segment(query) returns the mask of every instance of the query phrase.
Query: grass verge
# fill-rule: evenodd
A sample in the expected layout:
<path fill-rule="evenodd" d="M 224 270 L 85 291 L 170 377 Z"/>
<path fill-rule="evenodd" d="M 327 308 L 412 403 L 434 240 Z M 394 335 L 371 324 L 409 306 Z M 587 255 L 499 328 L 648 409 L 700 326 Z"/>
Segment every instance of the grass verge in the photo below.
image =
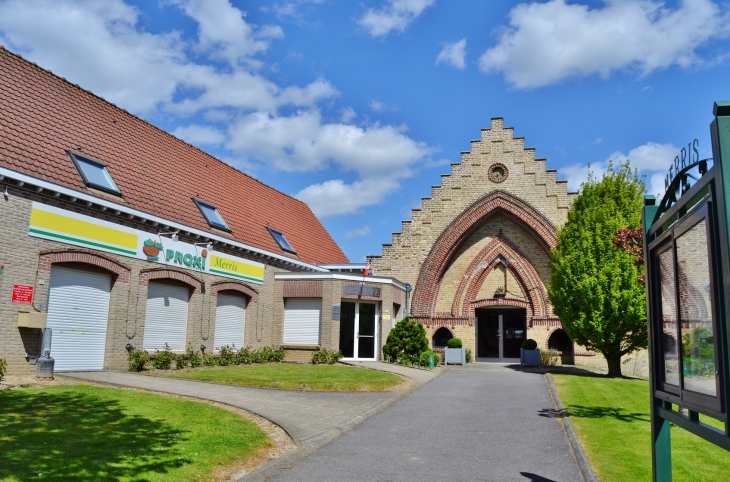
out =
<path fill-rule="evenodd" d="M 627 379 L 613 379 L 597 376 L 561 373 L 552 375 L 561 399 L 569 414 L 572 425 L 601 481 L 651 481 L 651 442 L 649 385 L 647 380 Z M 674 480 L 703 482 L 725 480 L 730 470 L 730 455 L 725 451 L 673 425 L 671 431 Z"/>
<path fill-rule="evenodd" d="M 75 481 L 97 480 L 144 481 L 173 480 L 213 480 L 215 470 L 241 463 L 269 444 L 267 437 L 259 427 L 231 412 L 208 404 L 136 391 L 84 385 L 72 385 L 0 391 L 0 481 L 44 480 Z"/>
<path fill-rule="evenodd" d="M 253 387 L 302 390 L 335 391 L 380 391 L 390 389 L 404 381 L 400 376 L 375 370 L 341 365 L 312 365 L 280 363 L 212 368 L 204 368 L 187 371 L 174 371 L 165 373 L 166 376 L 209 382 Z"/>

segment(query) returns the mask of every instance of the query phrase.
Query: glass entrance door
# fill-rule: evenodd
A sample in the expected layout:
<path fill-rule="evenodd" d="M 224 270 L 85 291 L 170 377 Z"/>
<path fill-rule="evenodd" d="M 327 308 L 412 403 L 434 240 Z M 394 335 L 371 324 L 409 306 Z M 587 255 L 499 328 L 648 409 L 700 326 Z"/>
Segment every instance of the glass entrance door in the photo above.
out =
<path fill-rule="evenodd" d="M 476 310 L 477 324 L 477 358 L 481 358 L 485 361 L 512 361 L 520 358 L 520 349 L 526 336 L 526 310 L 522 309 L 490 308 Z"/>
<path fill-rule="evenodd" d="M 377 327 L 378 313 L 378 307 L 375 303 L 353 302 L 343 302 L 341 304 L 340 327 L 340 349 L 345 359 L 362 360 L 373 360 L 377 359 L 378 333 Z"/>

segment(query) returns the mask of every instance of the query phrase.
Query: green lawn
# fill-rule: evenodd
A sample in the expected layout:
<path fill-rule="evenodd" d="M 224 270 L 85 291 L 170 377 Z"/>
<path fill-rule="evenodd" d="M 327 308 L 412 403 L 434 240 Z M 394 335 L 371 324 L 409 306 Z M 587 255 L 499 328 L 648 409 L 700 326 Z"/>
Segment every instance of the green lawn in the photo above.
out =
<path fill-rule="evenodd" d="M 207 404 L 137 391 L 82 385 L 22 389 L 0 392 L 0 481 L 46 480 L 71 481 L 106 480 L 155 481 L 212 480 L 215 469 L 242 462 L 257 453 L 258 449 L 269 445 L 268 439 L 259 427 L 229 411 Z"/>
<path fill-rule="evenodd" d="M 609 379 L 598 376 L 585 376 L 561 373 L 552 375 L 563 403 L 566 407 L 575 430 L 593 465 L 602 481 L 651 481 L 651 465 L 650 406 L 648 381 L 631 379 Z M 729 480 L 730 466 L 730 453 L 723 450 L 673 425 L 671 431 L 673 463 L 673 480 L 703 482 Z"/>
<path fill-rule="evenodd" d="M 183 372 L 166 372 L 167 376 L 217 383 L 254 387 L 285 389 L 339 391 L 377 391 L 386 390 L 399 384 L 404 380 L 397 375 L 370 369 L 340 365 L 313 365 L 282 363 L 272 363 L 270 364 L 259 364 L 197 369 Z"/>

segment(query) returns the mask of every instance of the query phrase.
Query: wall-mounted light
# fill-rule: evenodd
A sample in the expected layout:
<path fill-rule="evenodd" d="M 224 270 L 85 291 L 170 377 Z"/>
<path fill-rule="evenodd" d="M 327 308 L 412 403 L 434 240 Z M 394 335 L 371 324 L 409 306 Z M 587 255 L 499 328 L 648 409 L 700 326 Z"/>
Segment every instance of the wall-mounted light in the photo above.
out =
<path fill-rule="evenodd" d="M 158 236 L 166 235 L 171 234 L 171 238 L 173 242 L 177 242 L 179 238 L 178 237 L 179 230 L 174 230 L 176 231 L 162 232 L 163 231 L 158 232 Z"/>
<path fill-rule="evenodd" d="M 3 193 L 4 198 L 7 200 L 9 199 L 9 194 L 8 190 L 7 185 L 5 185 L 5 189 Z"/>
<path fill-rule="evenodd" d="M 213 247 L 212 243 L 208 242 L 209 243 L 195 243 L 195 246 L 204 246 L 207 250 L 208 252 L 212 252 L 213 248 Z"/>
<path fill-rule="evenodd" d="M 205 345 L 201 344 L 200 347 L 201 353 L 203 353 L 204 354 L 206 347 Z"/>
<path fill-rule="evenodd" d="M 133 348 L 133 345 L 131 343 L 127 343 L 125 347 L 126 351 L 130 352 Z"/>

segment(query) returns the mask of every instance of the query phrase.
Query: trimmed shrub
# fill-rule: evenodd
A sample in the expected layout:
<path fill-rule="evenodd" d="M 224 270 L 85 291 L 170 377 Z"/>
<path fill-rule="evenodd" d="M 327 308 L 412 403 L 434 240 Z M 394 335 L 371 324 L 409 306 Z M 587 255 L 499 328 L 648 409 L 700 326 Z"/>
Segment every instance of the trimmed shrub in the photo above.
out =
<path fill-rule="evenodd" d="M 160 369 L 169 370 L 171 367 L 174 360 L 175 356 L 170 349 L 169 345 L 165 343 L 163 351 L 156 350 L 155 358 L 152 360 L 152 364 L 155 369 Z"/>
<path fill-rule="evenodd" d="M 342 351 L 331 351 L 324 348 L 318 350 L 314 352 L 312 356 L 311 363 L 315 365 L 320 364 L 324 364 L 333 365 L 337 363 L 343 356 Z"/>
<path fill-rule="evenodd" d="M 173 354 L 174 363 L 174 369 L 178 370 L 182 369 L 187 368 L 188 364 L 188 359 L 186 353 L 181 353 L 183 354 Z"/>
<path fill-rule="evenodd" d="M 472 351 L 470 348 L 466 348 L 465 351 L 465 359 L 466 363 L 471 363 L 473 360 L 473 356 Z"/>
<path fill-rule="evenodd" d="M 195 350 L 189 345 L 186 351 L 187 360 L 192 368 L 197 368 L 202 366 L 202 358 L 199 352 Z"/>
<path fill-rule="evenodd" d="M 204 366 L 209 367 L 217 366 L 218 364 L 217 358 L 212 356 L 213 355 L 206 354 L 202 356 L 202 361 Z"/>
<path fill-rule="evenodd" d="M 219 348 L 219 354 L 218 365 L 222 366 L 226 366 L 233 365 L 237 358 L 237 354 L 231 346 L 226 345 Z"/>
<path fill-rule="evenodd" d="M 454 349 L 462 348 L 463 344 L 462 345 L 462 340 L 458 338 L 452 338 L 447 341 L 447 347 L 450 348 L 456 348 Z"/>
<path fill-rule="evenodd" d="M 553 365 L 557 365 L 559 357 L 558 351 L 553 350 L 540 350 L 540 359 L 541 365 L 546 365 L 550 366 Z"/>
<path fill-rule="evenodd" d="M 127 356 L 128 362 L 128 367 L 129 371 L 134 372 L 140 372 L 144 370 L 146 366 L 150 359 L 149 352 L 134 348 L 129 351 Z"/>
<path fill-rule="evenodd" d="M 4 378 L 7 368 L 7 361 L 4 359 L 0 359 L 0 380 L 1 382 Z"/>
<path fill-rule="evenodd" d="M 407 361 L 411 363 L 417 362 L 420 354 L 429 349 L 429 344 L 424 327 L 419 323 L 411 321 L 407 318 L 402 319 L 404 320 L 399 321 L 391 331 L 383 348 L 383 352 L 391 361 Z"/>
<path fill-rule="evenodd" d="M 427 367 L 429 366 L 429 355 L 433 354 L 434 358 L 434 366 L 440 365 L 441 359 L 439 354 L 434 352 L 430 350 L 427 350 L 420 355 L 419 360 L 419 365 Z"/>
<path fill-rule="evenodd" d="M 244 364 L 251 364 L 253 356 L 250 348 L 244 347 L 239 350 L 236 354 L 235 362 L 237 365 Z"/>
<path fill-rule="evenodd" d="M 260 363 L 281 362 L 284 360 L 286 353 L 283 347 L 273 348 L 275 347 L 264 347 L 260 349 L 252 351 L 251 359 L 252 363 Z"/>
<path fill-rule="evenodd" d="M 537 343 L 534 339 L 525 339 L 522 344 L 522 348 L 525 350 L 533 350 L 537 349 L 538 344 Z"/>

